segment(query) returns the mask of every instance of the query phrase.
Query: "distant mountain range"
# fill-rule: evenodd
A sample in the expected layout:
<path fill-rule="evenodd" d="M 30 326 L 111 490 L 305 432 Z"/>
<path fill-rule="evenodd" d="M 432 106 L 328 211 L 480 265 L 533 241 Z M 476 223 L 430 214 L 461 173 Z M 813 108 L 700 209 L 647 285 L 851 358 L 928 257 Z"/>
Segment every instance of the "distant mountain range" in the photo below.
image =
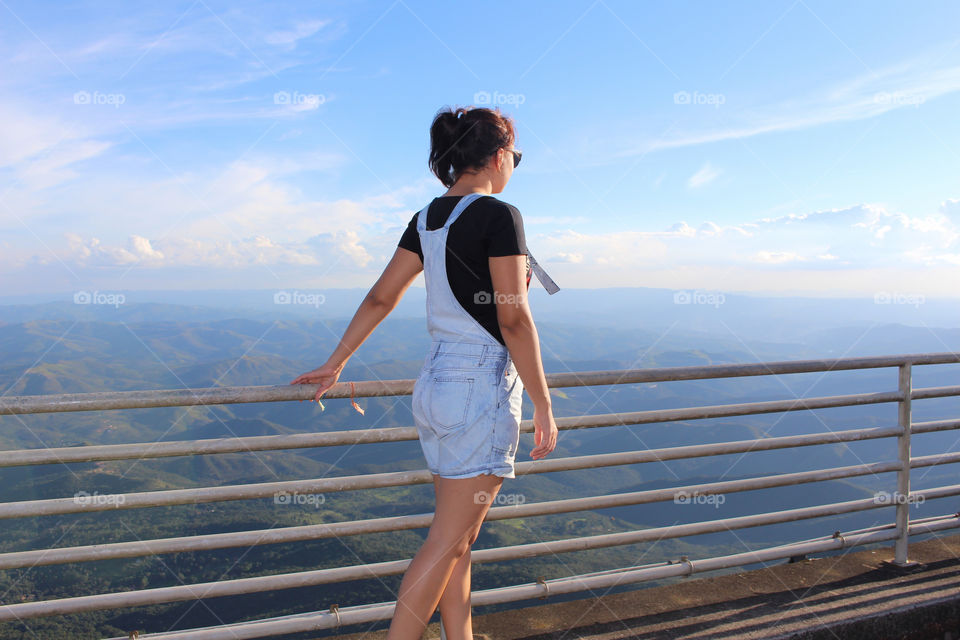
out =
<path fill-rule="evenodd" d="M 0 307 L 0 394 L 13 395 L 284 384 L 327 359 L 366 290 L 328 290 L 318 306 L 273 302 L 274 292 L 126 292 L 121 305 L 32 300 Z M 651 289 L 533 291 L 532 302 L 547 373 L 960 350 L 959 302 L 926 301 L 914 307 L 870 301 L 726 296 L 721 305 L 674 301 L 672 291 Z M 344 399 L 325 401 L 325 411 L 311 403 L 288 402 L 15 416 L 0 416 L 0 449 L 11 449 L 281 434 L 413 425 L 409 397 L 359 399 L 363 416 Z M 123 492 L 333 476 L 425 468 L 418 441 L 396 443 L 94 463 L 56 464 L 0 470 L 0 501 L 68 497 L 78 491 Z M 432 511 L 432 488 L 420 486 L 329 495 L 321 508 L 293 508 L 253 501 L 0 521 L 0 551 L 333 521 Z M 231 577 L 409 557 L 422 540 L 420 531 L 305 543 L 305 553 L 292 553 L 289 545 L 269 545 L 252 550 L 189 553 L 128 562 L 87 563 L 70 568 L 71 582 L 65 586 L 56 567 L 38 568 L 26 582 L 0 571 L 0 591 L 35 599 L 215 579 L 246 557 Z M 895 459 L 896 441 L 882 440 L 523 476 L 505 482 L 503 491 L 533 501 L 599 495 Z M 672 524 L 871 497 L 874 491 L 893 488 L 893 473 L 733 494 L 721 505 L 659 503 L 581 513 L 487 523 L 475 548 Z M 886 369 L 553 389 L 556 417 L 890 390 L 896 389 L 896 370 Z M 554 458 L 896 424 L 896 405 L 882 404 L 819 410 L 562 431 Z M 415 378 L 428 347 L 421 289 L 413 289 L 348 363 L 340 381 Z M 769 544 L 892 521 L 892 507 L 850 515 L 644 545 L 644 563 L 668 558 L 743 551 L 744 544 Z M 250 597 L 241 608 L 226 597 L 216 609 L 224 621 L 308 610 L 328 601 L 347 605 L 392 597 L 382 584 L 354 583 Z M 589 552 L 498 564 L 478 568 L 475 588 L 636 563 L 637 551 L 634 546 Z M 117 629 L 178 624 L 180 628 L 209 623 L 200 607 L 180 620 L 184 605 L 72 617 L 73 623 L 45 622 L 51 637 L 80 638 Z M 914 387 L 960 384 L 960 364 L 915 367 Z M 958 417 L 960 401 L 947 397 L 914 402 L 914 420 Z M 958 450 L 956 431 L 914 437 L 914 455 Z M 916 475 L 914 489 L 955 483 L 955 470 L 934 467 Z M 913 517 L 957 511 L 956 499 L 942 499 L 910 511 Z M 518 461 L 528 460 L 533 435 L 523 435 Z M 0 624 L 0 639 L 22 637 Z M 532 417 L 532 404 L 525 398 L 524 418 Z"/>
<path fill-rule="evenodd" d="M 845 327 L 870 327 L 889 324 L 901 324 L 919 328 L 958 329 L 960 316 L 960 297 L 935 299 L 879 288 L 873 295 L 862 297 L 805 297 L 748 295 L 716 291 L 684 290 L 639 287 L 633 288 L 562 289 L 552 296 L 534 284 L 530 290 L 530 304 L 536 319 L 563 324 L 661 332 L 667 328 L 704 332 L 718 338 L 739 336 L 784 343 L 804 343 L 816 348 L 846 348 L 843 335 L 837 345 L 810 343 L 811 336 Z M 289 289 L 235 290 L 108 291 L 78 290 L 56 295 L 0 296 L 0 321 L 9 323 L 58 318 L 136 321 L 140 320 L 211 321 L 238 317 L 258 320 L 287 319 L 338 319 L 351 317 L 368 289 Z M 422 286 L 412 286 L 391 316 L 397 318 L 424 318 L 425 292 Z M 117 294 L 121 294 L 123 302 L 116 305 Z M 954 345 L 959 336 L 953 333 Z"/>

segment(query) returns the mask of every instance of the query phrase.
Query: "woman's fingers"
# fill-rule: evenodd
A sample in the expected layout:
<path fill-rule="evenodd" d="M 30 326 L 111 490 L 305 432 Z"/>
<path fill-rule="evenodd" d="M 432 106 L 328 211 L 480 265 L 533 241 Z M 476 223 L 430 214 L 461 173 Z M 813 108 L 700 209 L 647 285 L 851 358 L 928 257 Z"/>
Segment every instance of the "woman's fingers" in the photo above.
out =
<path fill-rule="evenodd" d="M 313 372 L 307 372 L 309 373 L 302 374 L 292 381 L 290 384 L 315 384 L 321 382 L 324 376 L 313 374 Z"/>
<path fill-rule="evenodd" d="M 536 446 L 532 449 L 530 454 L 533 459 L 538 459 L 544 457 L 554 450 L 556 444 L 558 432 L 554 429 L 536 428 L 534 433 Z"/>
<path fill-rule="evenodd" d="M 318 369 L 302 374 L 289 383 L 292 384 L 317 384 L 319 385 L 315 393 L 313 400 L 321 404 L 321 410 L 324 406 L 319 402 L 322 395 L 334 385 L 339 374 L 338 373 L 330 374 L 326 369 Z"/>
<path fill-rule="evenodd" d="M 293 380 L 290 384 L 314 384 L 322 382 L 324 379 L 329 378 L 330 372 L 325 368 L 321 367 L 302 374 Z"/>
<path fill-rule="evenodd" d="M 533 459 L 537 459 L 544 456 L 547 452 L 546 447 L 539 443 L 538 446 L 534 447 L 530 454 Z"/>
<path fill-rule="evenodd" d="M 319 386 L 315 395 L 315 400 L 319 402 L 322 395 L 333 386 L 333 383 L 328 379 L 325 381 L 319 381 Z"/>

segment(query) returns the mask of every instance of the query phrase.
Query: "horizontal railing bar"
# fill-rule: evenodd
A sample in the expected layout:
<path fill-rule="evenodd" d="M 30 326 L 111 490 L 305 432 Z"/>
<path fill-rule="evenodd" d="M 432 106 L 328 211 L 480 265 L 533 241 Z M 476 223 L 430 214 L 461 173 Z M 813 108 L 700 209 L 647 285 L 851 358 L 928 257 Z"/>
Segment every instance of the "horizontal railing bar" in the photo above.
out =
<path fill-rule="evenodd" d="M 664 566 L 628 570 L 613 574 L 584 578 L 574 576 L 546 581 L 542 583 L 504 587 L 473 593 L 471 599 L 472 606 L 482 606 L 563 593 L 602 589 L 619 585 L 694 574 L 782 559 L 797 555 L 836 550 L 891 540 L 897 537 L 896 530 L 854 535 L 842 535 L 836 538 L 802 545 L 779 546 L 725 556 L 694 560 L 680 560 Z M 939 524 L 941 529 L 960 527 L 960 517 Z M 923 525 L 916 528 L 910 527 L 910 535 L 925 533 L 935 525 Z M 147 636 L 147 640 L 158 639 L 164 636 Z"/>
<path fill-rule="evenodd" d="M 0 519 L 55 514 L 105 511 L 119 509 L 138 508 L 271 497 L 283 491 L 302 493 L 317 493 L 408 485 L 432 482 L 432 475 L 426 470 L 335 477 L 309 480 L 289 481 L 118 494 L 91 495 L 6 503 L 0 503 Z M 749 451 L 753 449 L 776 448 L 779 443 L 785 446 L 803 446 L 815 444 L 818 436 L 826 436 L 823 443 L 844 441 L 834 435 L 788 436 L 784 438 L 795 444 L 784 444 L 782 438 L 775 438 L 609 454 L 601 454 L 522 463 L 516 464 L 516 473 L 543 473 L 561 470 L 573 470 L 601 466 L 610 466 Z M 850 431 L 861 435 L 852 439 L 868 439 L 872 437 L 885 437 L 898 434 L 897 428 L 885 428 L 869 436 L 870 429 Z"/>
<path fill-rule="evenodd" d="M 897 535 L 895 531 L 866 534 L 855 537 L 846 537 L 809 544 L 803 547 L 773 547 L 755 551 L 698 560 L 682 560 L 663 566 L 624 571 L 612 575 L 583 578 L 576 576 L 545 581 L 545 585 L 528 585 L 490 590 L 500 592 L 500 598 L 489 597 L 482 593 L 472 594 L 471 601 L 474 606 L 479 606 L 512 600 L 503 599 L 506 595 L 533 597 L 550 594 L 569 593 L 655 579 L 689 575 L 696 573 L 780 559 L 801 553 L 831 550 L 894 539 Z"/>
<path fill-rule="evenodd" d="M 911 426 L 911 433 L 924 433 L 951 430 L 960 428 L 960 420 L 951 419 L 947 420 L 941 420 L 921 422 L 913 422 Z"/>
<path fill-rule="evenodd" d="M 17 450 L 0 452 L 0 467 L 41 464 L 158 457 L 342 445 L 376 442 L 386 442 L 418 439 L 416 427 L 395 427 L 391 428 L 290 435 L 258 436 L 165 442 Z M 705 406 L 556 418 L 558 429 L 572 429 L 652 423 L 736 416 L 901 401 L 900 391 L 871 393 Z M 527 434 L 534 431 L 533 420 L 523 420 L 519 429 Z"/>
<path fill-rule="evenodd" d="M 0 398 L 0 414 L 15 414 L 221 404 L 307 400 L 313 399 L 317 385 L 289 385 L 277 385 L 89 393 L 34 396 L 11 396 Z M 937 353 L 806 360 L 740 364 L 724 364 L 547 374 L 547 384 L 553 388 L 704 379 L 890 367 L 906 364 L 941 364 L 960 363 L 960 353 Z M 354 383 L 355 396 L 368 397 L 407 395 L 412 394 L 414 379 L 384 381 L 362 381 Z M 324 398 L 346 398 L 351 396 L 350 383 L 340 382 L 324 393 Z"/>
<path fill-rule="evenodd" d="M 363 520 L 321 525 L 313 525 L 173 538 L 102 544 L 63 548 L 0 553 L 0 569 L 6 569 L 38 565 L 48 565 L 170 553 L 317 539 L 324 537 L 354 535 L 362 533 L 392 531 L 429 525 L 429 523 L 409 526 L 397 519 L 409 518 L 422 523 L 423 516 L 398 516 L 393 518 Z M 608 454 L 600 454 L 537 462 L 537 472 L 556 470 L 550 464 L 566 460 L 575 462 L 564 469 L 579 469 L 686 458 L 783 448 L 854 441 L 893 436 L 899 434 L 899 427 L 885 427 L 780 437 Z M 396 523 L 396 528 L 371 527 L 370 523 L 382 521 Z M 517 473 L 521 475 L 526 472 L 524 465 L 533 466 L 532 462 L 517 464 Z M 331 530 L 334 525 L 342 527 L 337 531 Z"/>
<path fill-rule="evenodd" d="M 352 490 L 426 484 L 432 482 L 432 476 L 428 470 L 417 470 L 298 480 L 196 488 L 117 494 L 86 495 L 63 498 L 4 503 L 0 504 L 0 519 L 72 513 L 111 511 L 125 509 L 269 498 L 286 492 L 306 494 L 327 493 Z"/>
<path fill-rule="evenodd" d="M 801 553 L 805 554 L 840 549 L 896 539 L 896 530 L 840 537 L 808 544 L 802 548 L 779 546 L 749 552 L 694 561 L 684 560 L 637 569 L 583 576 L 573 576 L 523 585 L 515 585 L 474 592 L 471 596 L 471 605 L 478 606 L 506 603 L 554 594 L 606 589 L 619 585 L 685 575 L 782 559 Z M 333 628 L 388 619 L 394 614 L 396 602 L 389 602 L 339 608 L 337 613 L 320 611 L 219 626 L 142 635 L 143 640 L 223 640 L 246 639 Z M 933 527 L 943 529 L 960 527 L 960 517 L 942 523 L 910 527 L 910 535 L 925 533 Z"/>
<path fill-rule="evenodd" d="M 911 526 L 929 523 L 935 523 L 940 522 L 946 519 L 951 519 L 959 515 L 956 513 L 940 515 L 911 520 Z M 878 531 L 896 529 L 896 522 L 890 523 L 849 531 L 844 535 L 867 533 Z M 782 546 L 787 546 L 823 540 L 832 539 L 835 535 L 828 535 L 815 538 L 788 543 Z M 928 495 L 924 496 L 924 499 L 931 499 L 956 495 L 952 492 L 945 495 L 932 496 Z M 912 492 L 910 497 L 911 501 L 919 497 L 919 492 Z M 882 505 L 885 506 L 893 506 L 891 505 Z"/>
<path fill-rule="evenodd" d="M 471 559 L 480 562 L 495 562 L 555 553 L 561 553 L 685 537 L 782 523 L 849 513 L 893 506 L 871 498 L 859 500 L 757 514 L 678 525 L 552 541 L 515 545 L 508 547 L 472 551 Z M 960 484 L 912 492 L 909 499 L 914 500 L 918 499 L 929 500 L 960 495 Z"/>
<path fill-rule="evenodd" d="M 960 395 L 960 385 L 952 385 L 954 386 L 928 387 L 913 388 L 911 394 L 911 399 L 923 399 L 949 397 Z"/>
<path fill-rule="evenodd" d="M 911 468 L 931 466 L 935 466 L 943 464 L 950 464 L 960 462 L 960 452 L 946 453 L 915 457 L 911 458 Z"/>
<path fill-rule="evenodd" d="M 212 487 L 118 494 L 90 495 L 6 503 L 0 504 L 0 519 L 69 513 L 96 512 L 112 510 L 227 501 L 272 497 L 284 492 L 311 494 L 379 487 L 402 486 L 432 482 L 432 475 L 426 470 L 420 470 L 301 480 Z M 911 466 L 929 466 L 960 461 L 960 452 L 915 458 Z M 537 473 L 557 470 L 556 466 L 561 460 L 525 463 L 524 473 Z M 825 474 L 822 479 L 830 479 L 828 472 L 862 467 L 867 468 L 894 465 L 893 469 L 899 469 L 899 463 L 890 462 L 820 470 L 804 473 Z M 868 471 L 865 473 L 879 473 L 882 471 Z M 884 467 L 883 472 L 892 470 Z"/>
<path fill-rule="evenodd" d="M 0 554 L 0 569 L 50 565 L 111 559 L 149 556 L 170 553 L 205 551 L 224 548 L 253 546 L 335 538 L 372 533 L 390 532 L 429 527 L 432 522 L 433 514 L 420 514 L 298 526 L 168 538 L 130 541 L 125 542 L 12 552 Z M 507 507 L 493 507 L 488 511 L 487 520 L 497 520 L 497 511 Z"/>
<path fill-rule="evenodd" d="M 898 436 L 901 431 L 899 427 L 874 427 L 834 432 L 822 432 L 792 436 L 784 436 L 746 440 L 642 450 L 615 453 L 597 454 L 537 461 L 535 468 L 537 473 L 551 472 L 664 461 L 668 460 L 689 459 L 749 452 L 867 440 Z"/>
<path fill-rule="evenodd" d="M 151 458 L 292 449 L 416 440 L 418 436 L 416 427 L 389 427 L 382 428 L 275 435 L 234 437 L 158 442 L 28 449 L 0 451 L 0 467 L 7 467 L 40 464 L 65 463 Z"/>
<path fill-rule="evenodd" d="M 61 614 L 103 609 L 165 603 L 200 598 L 248 593 L 251 585 L 259 585 L 261 591 L 311 586 L 318 577 L 326 577 L 332 572 L 345 573 L 347 568 L 339 568 L 229 580 L 202 584 L 184 585 L 118 593 L 101 594 L 32 603 L 23 603 L 0 607 L 0 620 Z M 491 508 L 486 519 L 519 518 L 581 509 L 568 508 L 588 505 L 594 509 L 662 501 L 673 499 L 678 495 L 709 495 L 804 483 L 867 474 L 866 467 L 895 470 L 899 463 L 883 463 L 828 470 L 830 474 L 803 472 L 666 489 L 659 489 L 606 496 L 598 496 Z M 370 565 L 361 565 L 358 569 L 364 574 L 348 578 L 376 577 L 370 571 Z M 958 487 L 952 486 L 928 490 L 932 495 L 938 491 L 946 495 Z M 395 568 L 400 565 L 387 563 L 388 567 Z M 494 549 L 489 554 L 495 556 Z"/>

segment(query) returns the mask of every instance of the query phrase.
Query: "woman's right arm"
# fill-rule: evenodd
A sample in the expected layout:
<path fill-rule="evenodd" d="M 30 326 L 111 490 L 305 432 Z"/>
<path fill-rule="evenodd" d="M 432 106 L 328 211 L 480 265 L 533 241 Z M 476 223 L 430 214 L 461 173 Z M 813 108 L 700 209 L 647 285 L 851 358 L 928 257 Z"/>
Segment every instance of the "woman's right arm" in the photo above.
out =
<path fill-rule="evenodd" d="M 531 452 L 531 458 L 536 459 L 544 457 L 555 448 L 558 433 L 552 413 L 552 404 L 542 365 L 538 335 L 527 300 L 527 290 L 525 278 L 526 256 L 522 255 L 488 257 L 494 291 L 493 300 L 496 305 L 500 330 L 524 386 L 534 405 L 535 447 Z"/>
<path fill-rule="evenodd" d="M 290 384 L 319 384 L 314 400 L 319 401 L 321 396 L 335 384 L 347 361 L 380 323 L 397 305 L 407 289 L 423 270 L 423 266 L 418 254 L 402 247 L 397 247 L 394 255 L 375 284 L 367 294 L 351 320 L 342 338 L 325 364 L 294 379 Z"/>

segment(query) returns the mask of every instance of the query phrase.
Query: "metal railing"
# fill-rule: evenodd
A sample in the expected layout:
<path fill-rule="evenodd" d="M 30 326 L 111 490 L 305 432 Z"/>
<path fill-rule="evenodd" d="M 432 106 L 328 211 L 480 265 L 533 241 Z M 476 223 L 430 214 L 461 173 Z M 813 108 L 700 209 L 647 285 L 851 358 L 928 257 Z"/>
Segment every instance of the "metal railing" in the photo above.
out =
<path fill-rule="evenodd" d="M 586 469 L 896 437 L 897 457 L 887 461 L 625 493 L 490 507 L 486 520 L 491 521 L 676 500 L 678 496 L 707 496 L 892 472 L 896 472 L 896 488 L 889 501 L 865 499 L 678 525 L 477 550 L 470 555 L 473 563 L 495 562 L 674 538 L 830 516 L 893 506 L 896 520 L 887 525 L 731 555 L 692 560 L 685 556 L 675 560 L 473 592 L 473 605 L 494 604 L 665 578 L 892 540 L 896 564 L 908 565 L 908 536 L 960 527 L 960 512 L 910 521 L 908 509 L 911 502 L 960 495 L 960 483 L 911 492 L 910 481 L 912 468 L 960 462 L 960 451 L 912 457 L 910 434 L 960 429 L 960 419 L 912 422 L 911 400 L 960 396 L 960 386 L 912 388 L 912 366 L 960 363 L 960 353 L 931 353 L 884 356 L 548 374 L 550 388 L 707 379 L 898 367 L 898 389 L 891 391 L 556 418 L 560 430 L 750 415 L 880 403 L 898 403 L 898 425 L 550 459 L 516 463 L 516 475 Z M 320 539 L 429 527 L 432 514 L 363 519 L 323 524 L 0 553 L 0 570 Z M 432 483 L 431 473 L 421 470 L 106 495 L 95 501 L 69 497 L 1 503 L 0 519 L 266 498 L 283 492 L 312 494 Z M 0 622 L 277 590 L 402 574 L 410 559 L 184 585 L 0 605 Z M 0 467 L 261 451 L 417 440 L 415 426 L 333 432 L 0 451 Z M 0 398 L 0 415 L 303 400 L 313 399 L 315 385 L 279 386 L 92 393 Z M 203 628 L 140 635 L 145 639 L 211 640 L 264 637 L 390 619 L 396 602 L 382 602 Z M 356 397 L 409 395 L 414 380 L 355 382 Z M 351 397 L 350 384 L 341 382 L 326 393 L 324 399 Z M 520 431 L 533 432 L 532 420 L 524 420 Z"/>

